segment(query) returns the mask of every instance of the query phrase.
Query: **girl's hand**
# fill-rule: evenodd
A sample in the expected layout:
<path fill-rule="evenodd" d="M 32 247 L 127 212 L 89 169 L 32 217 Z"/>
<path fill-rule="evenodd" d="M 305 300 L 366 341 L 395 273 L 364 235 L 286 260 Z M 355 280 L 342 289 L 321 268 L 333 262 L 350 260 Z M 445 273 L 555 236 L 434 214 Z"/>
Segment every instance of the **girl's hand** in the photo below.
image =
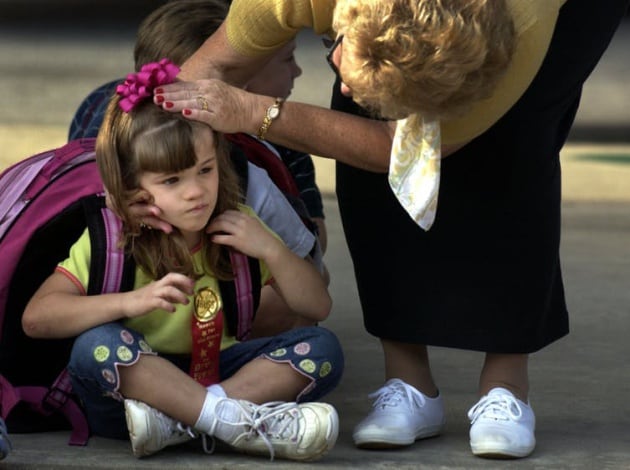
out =
<path fill-rule="evenodd" d="M 231 247 L 249 256 L 267 261 L 275 253 L 283 248 L 282 242 L 279 240 L 262 225 L 259 220 L 242 212 L 234 210 L 229 210 L 218 216 L 209 224 L 206 231 L 210 234 L 213 242 Z"/>
<path fill-rule="evenodd" d="M 138 221 L 141 226 L 143 225 L 151 229 L 161 230 L 168 234 L 172 232 L 173 228 L 171 225 L 159 218 L 161 212 L 160 208 L 152 204 L 152 197 L 147 191 L 141 191 L 132 198 L 129 207 L 130 214 Z M 116 211 L 111 205 L 109 197 L 107 195 L 106 200 L 107 205 L 111 210 Z"/>
<path fill-rule="evenodd" d="M 249 93 L 242 89 L 234 87 L 220 80 L 214 79 L 208 79 L 189 82 L 181 81 L 158 87 L 154 93 L 154 102 L 168 111 L 175 112 L 183 112 L 185 117 L 205 123 L 215 130 L 224 133 L 248 132 L 255 133 L 260 125 L 266 107 L 260 98 L 269 100 L 269 98 Z"/>
<path fill-rule="evenodd" d="M 156 309 L 161 309 L 171 313 L 175 311 L 177 304 L 187 305 L 189 302 L 188 296 L 193 295 L 194 291 L 194 281 L 186 276 L 176 273 L 170 273 L 159 280 L 153 282 L 137 290 L 126 293 L 128 296 L 123 303 L 124 314 L 128 318 L 132 318 L 144 315 Z"/>
<path fill-rule="evenodd" d="M 241 212 L 232 210 L 219 215 L 210 223 L 207 230 L 211 235 L 213 242 L 229 246 L 247 255 L 264 261 L 267 265 L 274 281 L 272 285 L 274 289 L 286 303 L 290 310 L 299 315 L 314 321 L 322 321 L 329 315 L 332 302 L 323 278 L 311 262 L 301 258 L 291 251 L 277 238 L 257 219 Z"/>

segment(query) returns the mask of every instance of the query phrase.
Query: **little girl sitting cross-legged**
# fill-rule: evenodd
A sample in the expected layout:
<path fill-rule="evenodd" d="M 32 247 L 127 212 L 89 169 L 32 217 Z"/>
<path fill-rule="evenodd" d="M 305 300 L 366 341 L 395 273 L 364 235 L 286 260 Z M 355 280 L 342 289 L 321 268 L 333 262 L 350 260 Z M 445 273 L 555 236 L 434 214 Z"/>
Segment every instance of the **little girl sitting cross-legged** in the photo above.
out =
<path fill-rule="evenodd" d="M 74 390 L 84 405 L 92 434 L 113 438 L 130 438 L 134 454 L 139 458 L 199 436 L 215 438 L 243 453 L 268 455 L 295 460 L 317 460 L 334 446 L 338 433 L 338 415 L 331 405 L 315 401 L 333 389 L 340 380 L 344 358 L 336 335 L 321 326 L 297 328 L 275 336 L 239 341 L 224 306 L 218 282 L 235 278 L 230 254 L 237 251 L 259 261 L 261 285 L 271 285 L 295 313 L 316 322 L 326 319 L 332 303 L 321 275 L 312 264 L 291 252 L 241 201 L 237 176 L 232 168 L 223 136 L 206 126 L 165 111 L 151 101 L 153 87 L 172 82 L 179 68 L 165 59 L 128 76 L 112 98 L 97 140 L 96 157 L 111 206 L 123 221 L 120 242 L 136 263 L 133 291 L 86 296 L 92 258 L 90 233 L 86 230 L 63 261 L 33 296 L 23 315 L 23 328 L 29 336 L 40 338 L 76 338 L 68 366 Z M 170 235 L 143 225 L 129 212 L 129 205 L 142 194 L 161 210 L 161 217 L 175 228 Z"/>

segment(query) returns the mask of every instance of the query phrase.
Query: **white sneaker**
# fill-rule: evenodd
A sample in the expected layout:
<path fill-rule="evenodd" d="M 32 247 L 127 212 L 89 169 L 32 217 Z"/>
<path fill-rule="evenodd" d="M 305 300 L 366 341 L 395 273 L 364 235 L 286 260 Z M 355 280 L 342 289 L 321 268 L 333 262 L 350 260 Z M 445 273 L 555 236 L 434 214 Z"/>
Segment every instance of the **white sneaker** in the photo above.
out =
<path fill-rule="evenodd" d="M 126 420 L 133 452 L 134 456 L 139 458 L 153 454 L 166 447 L 183 443 L 190 440 L 196 436 L 191 430 L 158 410 L 142 402 L 125 398 L 124 403 L 126 415 Z"/>
<path fill-rule="evenodd" d="M 375 399 L 371 413 L 355 427 L 353 437 L 355 445 L 360 448 L 394 448 L 411 445 L 417 440 L 434 436 L 440 434 L 445 424 L 445 419 L 442 400 L 440 394 L 435 398 L 428 397 L 413 387 L 398 379 L 391 379 L 381 388 L 368 396 Z"/>
<path fill-rule="evenodd" d="M 535 417 L 531 406 L 516 398 L 510 391 L 503 388 L 494 388 L 468 411 L 468 416 L 471 421 L 470 436 L 470 442 L 472 453 L 478 456 L 490 458 L 513 458 L 526 457 L 534 450 L 536 442 L 534 434 L 535 424 Z"/>
<path fill-rule="evenodd" d="M 271 459 L 275 457 L 301 461 L 311 461 L 320 458 L 333 448 L 338 436 L 339 426 L 338 414 L 333 406 L 324 403 L 314 402 L 299 404 L 292 402 L 272 402 L 260 405 L 243 400 L 236 400 L 227 398 L 218 402 L 216 410 L 217 422 L 210 434 L 225 442 L 245 454 L 270 455 Z"/>

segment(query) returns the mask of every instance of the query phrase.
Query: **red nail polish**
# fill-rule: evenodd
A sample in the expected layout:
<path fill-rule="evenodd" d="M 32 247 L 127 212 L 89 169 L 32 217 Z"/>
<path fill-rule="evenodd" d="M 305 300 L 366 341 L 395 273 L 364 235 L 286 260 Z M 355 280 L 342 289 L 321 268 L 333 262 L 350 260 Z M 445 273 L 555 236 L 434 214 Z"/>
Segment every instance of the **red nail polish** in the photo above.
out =
<path fill-rule="evenodd" d="M 162 88 L 156 88 L 154 91 L 155 94 L 162 94 L 164 92 Z"/>
<path fill-rule="evenodd" d="M 160 95 L 158 95 L 157 94 L 156 99 L 157 104 L 162 104 L 163 100 L 164 102 L 164 97 Z"/>
<path fill-rule="evenodd" d="M 187 116 L 191 115 L 192 111 L 189 109 L 184 109 L 183 112 L 183 114 Z"/>
<path fill-rule="evenodd" d="M 168 101 L 164 103 L 164 106 L 167 108 L 172 108 L 174 106 L 173 102 L 170 102 Z"/>

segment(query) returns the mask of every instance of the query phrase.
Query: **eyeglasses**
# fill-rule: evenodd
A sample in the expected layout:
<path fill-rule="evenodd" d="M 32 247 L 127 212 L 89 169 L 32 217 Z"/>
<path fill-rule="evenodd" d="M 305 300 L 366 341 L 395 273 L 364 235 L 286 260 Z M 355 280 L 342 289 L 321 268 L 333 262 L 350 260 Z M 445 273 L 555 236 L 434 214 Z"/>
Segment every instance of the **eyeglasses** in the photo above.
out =
<path fill-rule="evenodd" d="M 326 60 L 333 71 L 336 75 L 340 77 L 339 70 L 333 60 L 333 55 L 336 49 L 341 43 L 343 41 L 344 35 L 340 33 L 334 41 L 328 38 L 323 38 L 322 40 L 324 44 L 328 49 L 326 56 Z"/>

